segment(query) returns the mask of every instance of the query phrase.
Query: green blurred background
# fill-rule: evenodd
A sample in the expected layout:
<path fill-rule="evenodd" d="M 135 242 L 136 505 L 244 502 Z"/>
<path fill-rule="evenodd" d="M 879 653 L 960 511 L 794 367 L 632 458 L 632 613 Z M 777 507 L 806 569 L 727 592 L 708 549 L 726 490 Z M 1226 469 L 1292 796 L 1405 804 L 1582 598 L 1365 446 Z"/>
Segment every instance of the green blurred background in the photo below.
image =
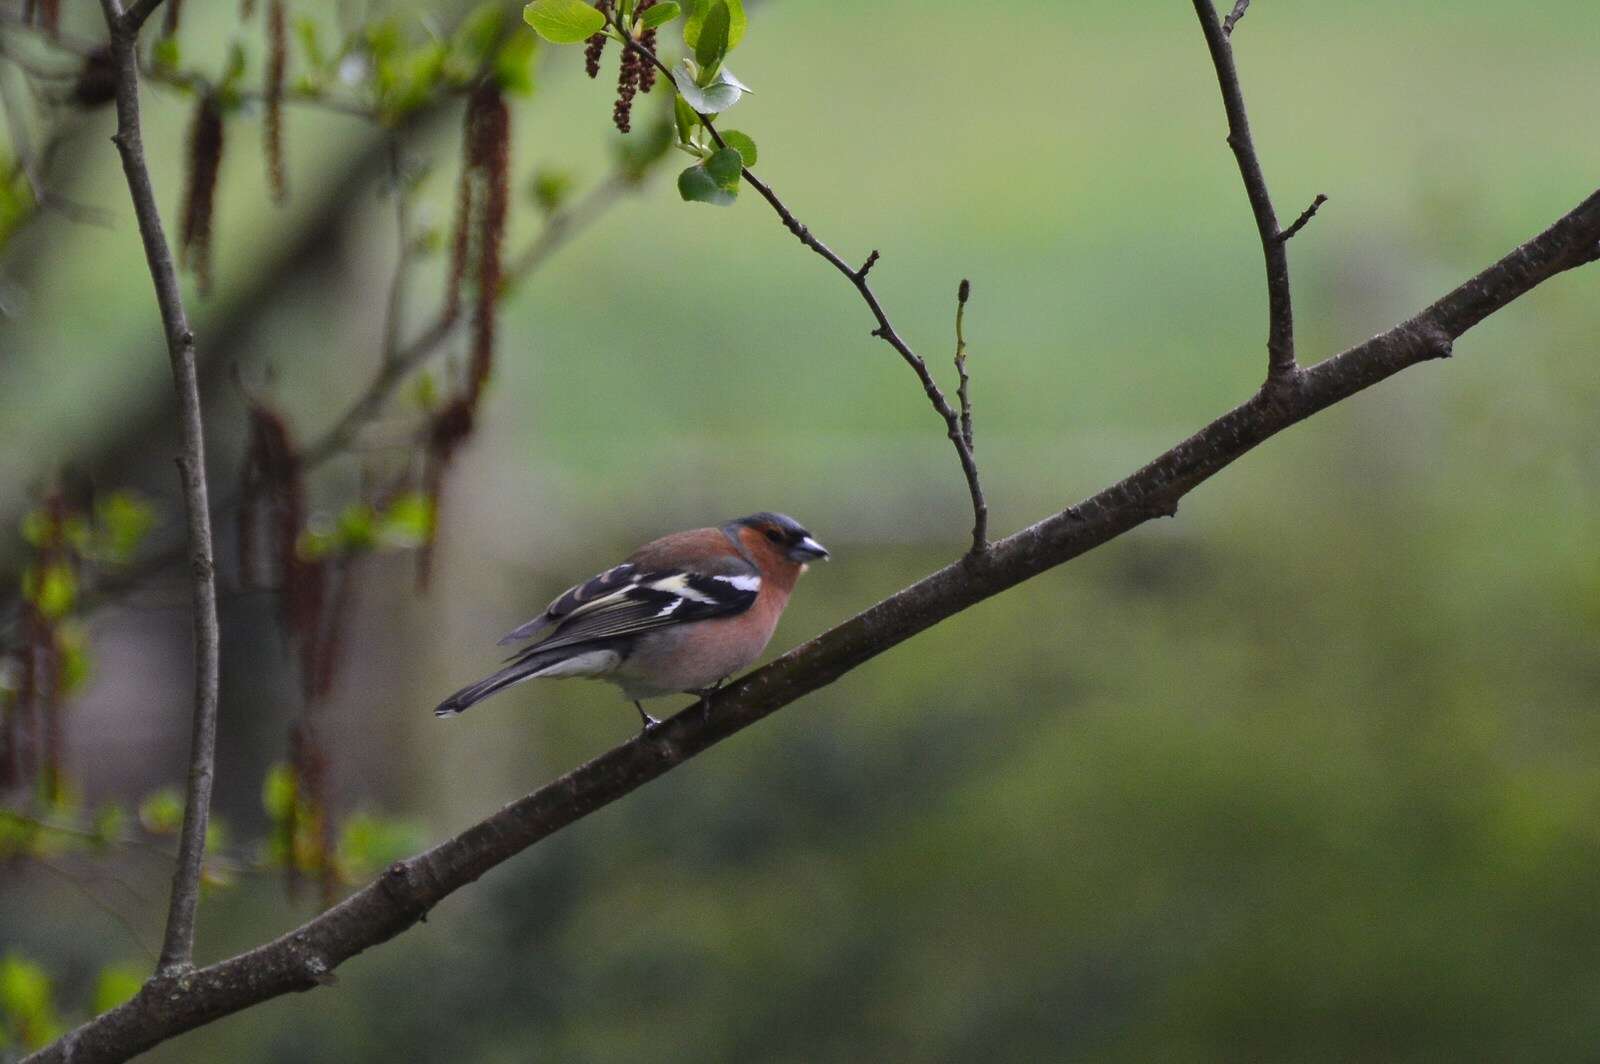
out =
<path fill-rule="evenodd" d="M 1194 494 L 1180 513 L 949 621 L 496 870 L 401 938 L 343 965 L 338 987 L 279 1000 L 162 1046 L 152 1061 L 1593 1060 L 1600 1024 L 1600 372 L 1600 302 L 1592 269 L 1550 282 L 1462 339 L 1452 361 L 1415 369 L 1273 441 Z M 341 806 L 409 817 L 437 840 L 633 733 L 636 718 L 608 687 L 528 685 L 445 723 L 428 708 L 497 661 L 494 640 L 566 585 L 659 533 L 769 507 L 797 514 L 836 554 L 804 580 L 772 649 L 783 651 L 957 555 L 969 521 L 955 459 L 917 386 L 842 280 L 794 242 L 752 192 L 726 211 L 678 202 L 669 173 L 611 213 L 504 303 L 502 357 L 478 434 L 450 482 L 434 591 L 418 595 L 407 558 L 379 558 L 362 586 L 344 676 L 326 715 Z M 760 171 L 807 224 L 852 262 L 881 249 L 874 285 L 904 334 L 947 378 L 955 284 L 967 276 L 978 450 L 1000 534 L 1113 482 L 1248 394 L 1265 367 L 1260 250 L 1230 153 L 1214 78 L 1189 3 L 781 2 L 757 7 L 733 66 L 756 91 L 727 120 L 761 143 Z M 1331 200 L 1292 245 L 1301 358 L 1315 361 L 1392 325 L 1543 227 L 1597 187 L 1600 15 L 1588 0 L 1523 4 L 1261 0 L 1234 36 L 1253 125 L 1280 215 L 1291 218 L 1319 191 Z M 105 116 L 84 140 L 75 195 L 116 209 L 115 230 L 57 226 L 4 268 L 25 300 L 0 335 L 0 491 L 19 512 L 40 477 L 163 400 L 171 386 Z M 264 372 L 306 436 L 327 425 L 373 371 L 393 250 L 390 205 L 372 185 L 328 240 L 334 248 L 216 355 Z M 96 681 L 72 711 L 72 768 L 91 799 L 180 780 L 187 734 L 186 616 L 174 584 L 95 615 Z M 200 343 L 260 262 L 291 243 L 367 126 L 299 110 L 289 115 L 290 206 L 267 206 L 254 120 L 235 122 L 219 195 L 217 289 L 196 311 Z M 261 833 L 260 786 L 298 704 L 267 599 L 228 599 L 218 809 L 241 838 Z M 0 878 L 0 945 L 46 962 L 70 999 L 109 960 L 145 961 L 123 927 L 53 877 L 16 867 Z M 596 181 L 610 165 L 609 88 L 582 79 L 575 52 L 544 48 L 536 97 L 516 104 L 516 181 L 544 166 Z M 268 877 L 206 899 L 201 959 L 245 949 L 311 914 Z M 176 211 L 187 100 L 150 92 L 148 140 L 164 210 Z M 448 120 L 407 144 L 439 164 L 422 206 L 447 224 L 458 133 Z M 116 895 L 146 939 L 158 939 L 165 872 L 146 863 L 122 871 L 150 900 Z M 210 412 L 218 479 L 235 475 L 242 429 L 238 397 L 221 390 Z M 347 461 L 314 482 L 328 507 L 349 496 L 358 466 Z M 137 481 L 170 494 L 170 450 L 152 444 Z M 185 27 L 197 53 L 214 23 L 219 54 L 233 4 Z M 521 209 L 513 247 L 538 227 Z"/>

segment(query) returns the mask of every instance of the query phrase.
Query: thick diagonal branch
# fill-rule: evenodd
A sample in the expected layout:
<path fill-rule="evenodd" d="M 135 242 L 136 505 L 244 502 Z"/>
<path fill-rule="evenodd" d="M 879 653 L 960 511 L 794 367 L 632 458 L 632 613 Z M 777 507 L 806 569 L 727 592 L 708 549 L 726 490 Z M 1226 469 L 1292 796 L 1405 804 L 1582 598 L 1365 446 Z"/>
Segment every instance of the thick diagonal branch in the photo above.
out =
<path fill-rule="evenodd" d="M 967 558 L 939 570 L 673 717 L 659 728 L 617 747 L 418 856 L 399 863 L 343 902 L 276 940 L 178 979 L 153 980 L 134 997 L 28 1058 L 32 1064 L 71 1061 L 77 1064 L 124 1060 L 174 1036 L 283 994 L 317 988 L 338 964 L 411 928 L 444 898 L 528 847 L 658 777 L 700 752 L 956 613 L 1110 541 L 1155 517 L 1174 514 L 1181 498 L 1269 437 L 1411 366 L 1449 354 L 1455 338 L 1552 276 L 1595 259 L 1600 238 L 1600 190 L 1554 225 L 1407 321 L 1296 376 L 1294 388 L 1271 395 L 1267 387 L 1118 483 Z"/>
<path fill-rule="evenodd" d="M 1211 0 L 1193 0 L 1220 86 L 1229 130 L 1227 141 L 1236 158 L 1256 224 L 1265 259 L 1269 307 L 1268 382 L 1280 382 L 1293 377 L 1297 369 L 1286 239 L 1282 236 L 1252 138 L 1228 32 L 1219 20 Z M 1241 8 L 1235 8 L 1234 21 L 1243 13 Z"/>
<path fill-rule="evenodd" d="M 140 3 L 133 18 L 123 13 L 117 0 L 101 0 L 109 30 L 116 81 L 117 131 L 113 139 L 119 150 L 163 322 L 179 411 L 182 450 L 178 460 L 187 517 L 195 651 L 195 693 L 186 804 L 158 973 L 168 976 L 186 970 L 192 963 L 195 916 L 213 781 L 219 682 L 220 638 L 216 602 L 212 537 L 206 473 L 204 436 L 193 335 L 184 309 L 174 261 L 164 233 L 144 154 L 140 128 L 139 83 L 136 49 L 139 26 L 156 4 Z"/>

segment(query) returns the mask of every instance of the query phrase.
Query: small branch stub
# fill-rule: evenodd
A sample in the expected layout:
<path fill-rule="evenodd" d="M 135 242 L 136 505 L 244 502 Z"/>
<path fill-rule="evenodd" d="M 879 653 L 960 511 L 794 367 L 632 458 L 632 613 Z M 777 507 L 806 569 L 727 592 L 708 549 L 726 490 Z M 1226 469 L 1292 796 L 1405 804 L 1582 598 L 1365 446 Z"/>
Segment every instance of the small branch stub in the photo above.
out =
<path fill-rule="evenodd" d="M 1280 232 L 1275 238 L 1275 242 L 1279 244 L 1285 243 L 1294 236 L 1309 223 L 1328 198 L 1325 194 L 1319 193 L 1312 202 L 1288 228 Z"/>
<path fill-rule="evenodd" d="M 1251 0 L 1237 0 L 1230 12 L 1224 19 L 1222 24 L 1223 32 L 1230 36 L 1235 26 L 1244 16 L 1249 7 Z"/>

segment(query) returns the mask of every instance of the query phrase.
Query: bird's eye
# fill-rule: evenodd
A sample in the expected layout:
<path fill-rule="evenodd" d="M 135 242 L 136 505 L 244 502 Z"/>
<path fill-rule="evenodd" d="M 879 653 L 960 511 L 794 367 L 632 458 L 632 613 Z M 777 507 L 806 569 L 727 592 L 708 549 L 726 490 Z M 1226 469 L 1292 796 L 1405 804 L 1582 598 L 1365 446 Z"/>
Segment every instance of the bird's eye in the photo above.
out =
<path fill-rule="evenodd" d="M 764 533 L 766 538 L 773 543 L 781 543 L 783 539 L 782 535 L 778 530 L 771 528 L 767 528 Z"/>

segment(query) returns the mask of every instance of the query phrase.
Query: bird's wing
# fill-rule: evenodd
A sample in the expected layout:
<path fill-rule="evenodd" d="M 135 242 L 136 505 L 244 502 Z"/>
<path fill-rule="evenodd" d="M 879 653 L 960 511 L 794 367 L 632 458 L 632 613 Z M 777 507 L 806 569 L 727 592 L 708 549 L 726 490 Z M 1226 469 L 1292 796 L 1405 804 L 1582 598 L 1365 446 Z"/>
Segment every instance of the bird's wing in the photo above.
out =
<path fill-rule="evenodd" d="M 499 645 L 506 645 L 527 639 L 585 609 L 599 604 L 617 591 L 625 589 L 639 576 L 638 568 L 632 562 L 624 562 L 568 589 L 554 600 L 538 615 L 515 629 L 499 640 Z"/>
<path fill-rule="evenodd" d="M 741 613 L 753 606 L 760 590 L 760 577 L 752 568 L 745 572 L 717 573 L 691 572 L 680 569 L 645 571 L 626 563 L 564 593 L 542 615 L 507 638 L 521 638 L 553 625 L 553 630 L 519 654 L 626 636 L 674 625 Z"/>
<path fill-rule="evenodd" d="M 643 628 L 741 612 L 752 604 L 759 589 L 759 573 L 722 529 L 706 528 L 670 534 L 642 546 L 620 564 L 566 590 L 539 615 L 501 638 L 501 646 L 525 640 L 553 628 L 539 646 L 558 638 L 566 646 L 570 630 L 589 616 L 619 612 L 638 616 L 642 623 L 655 619 L 661 623 L 644 623 Z M 681 592 L 689 604 L 673 606 L 662 593 Z M 680 576 L 697 582 L 672 585 L 672 579 Z M 654 603 L 654 611 L 644 608 Z"/>

